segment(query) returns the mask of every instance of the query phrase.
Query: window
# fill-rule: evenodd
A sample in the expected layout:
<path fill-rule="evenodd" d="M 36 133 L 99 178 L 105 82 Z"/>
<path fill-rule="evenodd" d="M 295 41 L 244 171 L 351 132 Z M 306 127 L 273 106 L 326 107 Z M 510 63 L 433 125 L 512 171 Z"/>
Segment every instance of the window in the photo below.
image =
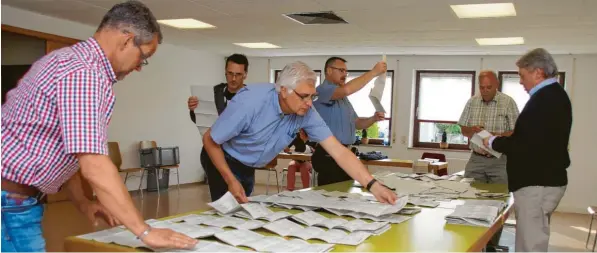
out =
<path fill-rule="evenodd" d="M 315 82 L 316 88 L 321 82 L 321 70 L 313 70 L 316 74 L 317 78 L 316 83 Z M 280 74 L 281 70 L 275 70 L 274 75 L 274 79 L 272 83 L 275 83 L 278 78 L 279 72 Z"/>
<path fill-rule="evenodd" d="M 530 97 L 528 93 L 524 89 L 524 88 L 520 83 L 520 78 L 517 71 L 500 71 L 498 74 L 498 78 L 500 82 L 499 90 L 503 93 L 513 98 L 517 105 L 520 113 L 523 109 Z M 559 72 L 559 83 L 565 88 L 565 72 Z"/>
<path fill-rule="evenodd" d="M 457 124 L 463 110 L 470 97 L 474 95 L 475 79 L 476 71 L 439 71 L 418 70 L 416 73 L 415 110 L 414 117 L 413 147 L 435 148 L 439 148 L 439 144 L 442 140 L 443 134 L 445 132 L 449 149 L 468 149 L 468 139 L 462 135 L 460 128 Z"/>
<path fill-rule="evenodd" d="M 389 145 L 391 130 L 392 104 L 393 96 L 394 70 L 387 70 L 386 83 L 382 95 L 381 103 L 386 111 L 386 120 L 381 121 L 374 124 L 367 129 L 367 136 L 369 140 L 369 144 L 378 145 Z M 375 81 L 379 77 L 374 77 L 365 87 L 348 97 L 358 117 L 371 117 L 375 113 L 375 109 L 369 98 L 370 92 L 374 85 Z M 348 75 L 346 81 L 347 83 L 352 80 L 366 73 L 368 71 L 356 70 L 348 70 Z M 362 130 L 357 130 L 357 136 L 361 136 Z"/>

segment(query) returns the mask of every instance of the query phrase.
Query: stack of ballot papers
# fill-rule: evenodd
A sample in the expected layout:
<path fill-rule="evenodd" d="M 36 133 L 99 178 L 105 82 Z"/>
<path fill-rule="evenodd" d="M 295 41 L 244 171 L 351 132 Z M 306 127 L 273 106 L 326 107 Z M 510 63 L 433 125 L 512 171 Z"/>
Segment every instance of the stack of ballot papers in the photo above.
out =
<path fill-rule="evenodd" d="M 472 137 L 470 141 L 476 145 L 490 154 L 498 158 L 500 158 L 502 154 L 492 149 L 487 148 L 483 143 L 483 139 L 487 138 L 492 136 L 492 134 L 486 130 L 482 130 L 481 132 L 475 133 Z"/>
<path fill-rule="evenodd" d="M 401 223 L 410 219 L 412 217 L 399 215 L 390 214 L 379 216 L 375 216 L 368 214 L 361 213 L 357 212 L 341 210 L 330 208 L 325 208 L 325 210 L 329 212 L 338 216 L 343 216 L 352 217 L 356 219 L 364 219 L 379 222 L 381 221 L 390 223 L 395 224 Z M 400 213 L 408 207 L 405 207 L 398 212 Z"/>
<path fill-rule="evenodd" d="M 245 229 L 250 230 L 257 229 L 265 225 L 265 222 L 257 220 L 247 220 L 239 218 L 228 216 L 223 216 L 203 215 L 192 214 L 184 216 L 171 219 L 166 221 L 170 223 L 179 224 L 205 225 L 220 228 L 225 228 L 227 227 L 239 229 Z M 177 223 L 183 221 L 185 223 Z"/>
<path fill-rule="evenodd" d="M 370 236 L 374 234 L 364 231 L 358 231 L 350 233 L 339 229 L 334 229 L 326 230 L 316 227 L 304 227 L 287 219 L 282 219 L 268 224 L 264 226 L 265 229 L 282 236 L 287 236 L 296 237 L 304 240 L 317 239 L 328 243 L 350 245 L 358 245 L 365 241 Z"/>
<path fill-rule="evenodd" d="M 477 226 L 490 227 L 498 216 L 499 211 L 498 207 L 494 206 L 478 205 L 458 205 L 452 213 L 445 217 L 447 224 L 457 224 L 464 225 Z"/>
<path fill-rule="evenodd" d="M 251 203 L 239 204 L 229 191 L 223 196 L 214 202 L 207 203 L 216 210 L 217 214 L 224 216 L 228 216 L 235 215 L 235 216 L 254 220 L 257 219 L 265 220 L 269 221 L 273 221 L 291 216 L 291 214 L 287 212 L 274 212 L 269 209 L 265 206 L 259 203 Z"/>
<path fill-rule="evenodd" d="M 228 244 L 235 246 L 243 246 L 248 247 L 260 252 L 326 252 L 331 250 L 335 246 L 332 244 L 313 244 L 300 240 L 287 240 L 283 238 L 275 236 L 265 236 L 252 231 L 244 230 L 231 230 L 225 232 L 216 234 L 215 237 L 220 240 Z"/>
<path fill-rule="evenodd" d="M 350 221 L 340 218 L 332 218 L 334 219 L 327 218 L 322 215 L 312 211 L 308 212 L 305 212 L 293 215 L 292 219 L 298 222 L 308 226 L 317 226 L 324 227 L 330 229 L 336 228 L 345 230 L 349 232 L 362 231 L 368 231 L 374 234 L 380 234 L 386 231 L 390 228 L 390 223 L 386 221 L 382 222 L 373 222 L 369 223 L 364 221 L 360 219 L 357 219 Z"/>
<path fill-rule="evenodd" d="M 299 193 L 293 193 L 293 197 L 280 196 L 280 194 L 271 196 L 266 198 L 253 198 L 252 201 L 263 203 L 272 203 L 276 206 L 284 206 L 288 207 L 301 206 L 305 206 L 315 208 L 328 208 L 345 211 L 349 211 L 367 214 L 377 217 L 389 214 L 397 213 L 408 203 L 408 197 L 406 196 L 399 198 L 394 205 L 368 201 L 348 201 L 334 197 L 326 197 L 314 191 L 299 191 Z"/>
<path fill-rule="evenodd" d="M 160 252 L 246 252 L 250 250 L 245 250 L 217 242 L 215 242 L 204 240 L 200 240 L 195 246 L 194 248 L 186 250 L 184 249 L 167 249 L 163 250 L 159 249 L 153 251 Z"/>

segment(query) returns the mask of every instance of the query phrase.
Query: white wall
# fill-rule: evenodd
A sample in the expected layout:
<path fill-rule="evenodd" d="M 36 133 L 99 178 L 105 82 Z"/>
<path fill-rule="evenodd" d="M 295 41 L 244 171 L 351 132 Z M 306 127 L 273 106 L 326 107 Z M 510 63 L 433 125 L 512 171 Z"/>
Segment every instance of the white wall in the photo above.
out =
<path fill-rule="evenodd" d="M 567 88 L 572 100 L 574 111 L 574 121 L 571 138 L 571 152 L 572 166 L 568 169 L 569 183 L 568 190 L 558 209 L 562 211 L 584 212 L 587 205 L 597 203 L 597 169 L 591 165 L 591 154 L 597 150 L 593 144 L 597 142 L 597 138 L 594 132 L 594 112 L 597 108 L 597 103 L 591 94 L 597 94 L 597 87 L 594 83 L 594 73 L 597 62 L 597 55 L 556 55 L 554 57 L 560 69 L 566 72 Z M 391 147 L 360 147 L 361 151 L 380 150 L 392 158 L 409 159 L 418 159 L 426 149 L 420 149 L 410 148 L 413 116 L 414 80 L 415 71 L 419 69 L 434 70 L 474 70 L 478 72 L 484 69 L 493 69 L 497 71 L 517 70 L 514 63 L 519 56 L 387 56 L 388 69 L 395 71 L 392 132 L 396 135 Z M 303 57 L 275 57 L 271 58 L 255 57 L 249 59 L 251 65 L 260 66 L 258 71 L 252 70 L 250 81 L 269 81 L 268 69 L 282 69 L 285 64 L 298 60 L 305 62 L 314 69 L 322 69 L 327 56 L 307 56 Z M 462 171 L 471 153 L 463 151 L 449 151 L 433 150 L 433 152 L 445 153 L 449 163 L 450 171 Z M 377 61 L 381 60 L 381 56 L 344 56 L 349 69 L 371 69 Z M 287 161 L 281 161 L 278 167 L 287 167 Z M 257 181 L 265 182 L 262 174 Z M 404 172 L 409 169 L 399 169 Z M 403 138 L 408 142 L 401 142 Z"/>
<path fill-rule="evenodd" d="M 168 44 L 162 44 L 142 72 L 134 72 L 124 80 L 115 84 L 116 103 L 109 130 L 109 140 L 119 142 L 123 158 L 122 168 L 139 167 L 138 149 L 138 142 L 142 140 L 155 140 L 159 146 L 178 146 L 180 150 L 180 177 L 181 183 L 189 183 L 203 180 L 203 171 L 200 164 L 199 157 L 201 146 L 200 134 L 189 118 L 186 101 L 190 93 L 189 85 L 213 85 L 221 82 L 224 77 L 224 57 L 213 53 L 196 51 Z M 23 28 L 84 40 L 93 35 L 96 28 L 91 26 L 50 17 L 2 5 L 2 23 Z M 129 178 L 127 185 L 130 190 L 137 189 L 140 178 Z M 170 184 L 176 183 L 176 176 L 171 173 Z M 165 43 L 169 40 L 165 36 Z"/>

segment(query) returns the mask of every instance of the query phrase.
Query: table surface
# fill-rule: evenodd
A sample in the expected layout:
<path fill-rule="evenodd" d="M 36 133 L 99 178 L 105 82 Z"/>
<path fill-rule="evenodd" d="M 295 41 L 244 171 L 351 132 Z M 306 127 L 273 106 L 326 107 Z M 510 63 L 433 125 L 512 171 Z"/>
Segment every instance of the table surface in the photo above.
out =
<path fill-rule="evenodd" d="M 413 164 L 412 160 L 395 159 L 387 158 L 388 159 L 374 160 L 365 161 L 367 160 L 361 160 L 365 165 L 380 166 L 401 167 L 412 168 Z M 279 159 L 284 159 L 304 161 L 310 161 L 312 156 L 311 154 L 294 153 L 290 154 L 286 153 L 279 153 L 276 158 Z M 435 162 L 430 164 L 430 167 L 438 169 L 443 168 L 447 168 L 448 162 Z"/>
<path fill-rule="evenodd" d="M 449 205 L 444 205 L 434 208 L 423 208 L 421 212 L 414 215 L 412 219 L 399 224 L 392 224 L 391 229 L 379 236 L 372 236 L 358 246 L 336 245 L 333 251 L 401 252 L 410 251 L 448 251 L 452 252 L 481 251 L 497 230 L 502 227 L 510 212 L 513 202 L 510 196 L 507 206 L 490 228 L 447 224 L 444 218 L 453 211 L 453 206 L 464 200 L 452 200 Z M 65 250 L 82 252 L 95 251 L 136 251 L 134 249 L 112 244 L 102 243 L 68 236 L 65 240 Z M 353 180 L 312 188 L 331 191 L 352 192 L 363 192 L 362 188 L 353 186 Z M 503 185 L 473 184 L 473 187 L 494 192 L 507 192 L 507 187 Z M 259 228 L 255 231 L 266 235 L 276 235 Z M 300 210 L 290 210 L 291 213 L 298 213 Z M 321 212 L 325 217 L 333 215 Z M 162 218 L 166 220 L 175 216 Z M 198 211 L 190 213 L 199 213 L 203 211 Z M 309 242 L 322 242 L 311 240 Z M 289 210 L 273 208 L 277 210 Z M 177 215 L 181 216 L 189 213 Z"/>

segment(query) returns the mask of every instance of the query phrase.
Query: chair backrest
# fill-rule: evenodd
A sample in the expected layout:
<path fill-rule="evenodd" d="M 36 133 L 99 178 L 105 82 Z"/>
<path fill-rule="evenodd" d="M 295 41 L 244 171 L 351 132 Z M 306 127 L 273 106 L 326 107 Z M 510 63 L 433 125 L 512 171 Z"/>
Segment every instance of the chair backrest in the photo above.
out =
<path fill-rule="evenodd" d="M 140 141 L 139 145 L 139 149 L 154 148 L 158 147 L 157 146 L 157 143 L 154 141 Z"/>
<path fill-rule="evenodd" d="M 425 159 L 428 158 L 433 159 L 437 159 L 441 162 L 446 162 L 446 158 L 444 154 L 438 153 L 430 153 L 426 152 L 422 155 L 421 159 Z"/>
<path fill-rule="evenodd" d="M 108 142 L 108 148 L 109 156 L 112 161 L 117 168 L 118 169 L 120 170 L 120 166 L 122 165 L 122 160 L 118 142 Z"/>

